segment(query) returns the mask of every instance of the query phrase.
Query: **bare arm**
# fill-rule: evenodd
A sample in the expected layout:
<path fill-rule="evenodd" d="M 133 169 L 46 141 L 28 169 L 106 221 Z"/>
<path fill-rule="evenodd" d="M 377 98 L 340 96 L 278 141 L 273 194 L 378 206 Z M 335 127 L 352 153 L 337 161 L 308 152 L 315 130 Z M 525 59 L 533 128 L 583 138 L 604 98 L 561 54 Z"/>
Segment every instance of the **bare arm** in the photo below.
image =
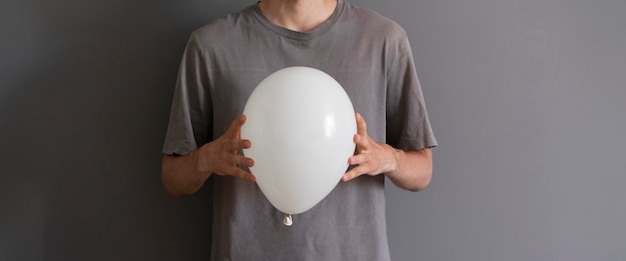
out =
<path fill-rule="evenodd" d="M 412 151 L 395 150 L 394 154 L 397 160 L 397 168 L 393 171 L 386 172 L 385 175 L 397 186 L 410 191 L 419 191 L 425 189 L 430 183 L 432 176 L 432 154 L 431 149 L 428 148 Z"/>
<path fill-rule="evenodd" d="M 429 148 L 411 151 L 405 151 L 394 148 L 387 144 L 378 143 L 369 137 L 367 133 L 367 127 L 365 122 L 361 115 L 356 114 L 357 126 L 357 133 L 353 139 L 357 145 L 356 154 L 349 159 L 350 165 L 358 165 L 343 175 L 342 180 L 346 182 L 363 174 L 372 175 L 384 174 L 396 185 L 401 188 L 412 191 L 419 191 L 425 189 L 430 183 L 432 176 L 432 153 Z"/>
<path fill-rule="evenodd" d="M 216 140 L 202 146 L 198 149 L 182 156 L 164 155 L 162 162 L 162 182 L 167 191 L 172 195 L 176 197 L 180 197 L 194 193 L 200 189 L 206 180 L 213 174 L 234 176 L 254 183 L 255 179 L 253 175 L 237 167 L 237 165 L 251 167 L 255 162 L 251 159 L 237 154 L 238 150 L 251 147 L 250 141 L 240 139 L 240 130 L 246 119 L 243 115 L 233 121 L 226 133 Z"/>

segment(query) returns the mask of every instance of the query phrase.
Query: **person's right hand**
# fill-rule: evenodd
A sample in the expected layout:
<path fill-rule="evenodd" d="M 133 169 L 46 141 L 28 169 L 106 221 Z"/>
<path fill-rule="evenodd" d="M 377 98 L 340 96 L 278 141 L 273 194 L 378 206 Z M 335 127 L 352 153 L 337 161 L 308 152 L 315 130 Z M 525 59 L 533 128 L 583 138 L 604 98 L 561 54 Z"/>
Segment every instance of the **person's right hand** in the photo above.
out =
<path fill-rule="evenodd" d="M 246 120 L 245 115 L 239 115 L 230 125 L 227 131 L 220 137 L 212 142 L 206 144 L 198 149 L 197 157 L 195 161 L 197 165 L 197 169 L 202 172 L 226 176 L 233 176 L 247 181 L 254 182 L 255 178 L 252 174 L 238 167 L 241 166 L 250 167 L 254 165 L 253 159 L 240 155 L 236 152 L 241 149 L 246 149 L 251 147 L 251 142 L 240 138 L 240 130 Z"/>

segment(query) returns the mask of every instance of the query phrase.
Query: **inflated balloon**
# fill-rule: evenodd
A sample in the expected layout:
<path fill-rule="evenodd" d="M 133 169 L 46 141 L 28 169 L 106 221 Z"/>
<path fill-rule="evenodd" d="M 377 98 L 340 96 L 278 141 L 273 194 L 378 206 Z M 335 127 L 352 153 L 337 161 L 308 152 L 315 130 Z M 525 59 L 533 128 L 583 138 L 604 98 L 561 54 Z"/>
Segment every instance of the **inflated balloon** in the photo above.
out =
<path fill-rule="evenodd" d="M 251 140 L 252 147 L 244 150 L 244 154 L 256 162 L 250 169 L 263 193 L 274 207 L 286 214 L 285 225 L 291 224 L 291 214 L 297 214 L 307 211 L 321 201 L 337 184 L 348 167 L 348 158 L 354 153 L 355 145 L 352 138 L 356 132 L 356 124 L 352 103 L 341 85 L 330 76 L 322 71 L 307 67 L 289 67 L 275 72 L 263 80 L 252 93 L 247 102 L 244 110 L 247 120 L 241 130 L 241 138 Z"/>

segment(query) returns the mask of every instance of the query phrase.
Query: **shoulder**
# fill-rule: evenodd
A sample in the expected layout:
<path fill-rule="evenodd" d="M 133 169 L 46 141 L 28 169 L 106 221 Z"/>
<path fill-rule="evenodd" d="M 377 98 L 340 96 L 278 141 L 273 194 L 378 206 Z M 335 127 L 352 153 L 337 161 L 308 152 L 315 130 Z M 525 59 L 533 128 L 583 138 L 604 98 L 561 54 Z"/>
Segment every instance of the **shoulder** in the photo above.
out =
<path fill-rule="evenodd" d="M 344 16 L 347 22 L 352 24 L 359 25 L 361 30 L 369 31 L 378 35 L 383 36 L 388 39 L 402 39 L 406 38 L 406 32 L 403 27 L 399 25 L 396 21 L 384 16 L 377 12 L 369 8 L 361 7 L 345 2 L 344 3 Z"/>
<path fill-rule="evenodd" d="M 197 46 L 201 47 L 203 46 L 218 45 L 221 43 L 227 44 L 232 41 L 237 40 L 238 36 L 247 31 L 252 30 L 256 20 L 253 7 L 249 6 L 240 11 L 212 21 L 192 32 L 191 36 L 191 40 L 195 42 Z"/>

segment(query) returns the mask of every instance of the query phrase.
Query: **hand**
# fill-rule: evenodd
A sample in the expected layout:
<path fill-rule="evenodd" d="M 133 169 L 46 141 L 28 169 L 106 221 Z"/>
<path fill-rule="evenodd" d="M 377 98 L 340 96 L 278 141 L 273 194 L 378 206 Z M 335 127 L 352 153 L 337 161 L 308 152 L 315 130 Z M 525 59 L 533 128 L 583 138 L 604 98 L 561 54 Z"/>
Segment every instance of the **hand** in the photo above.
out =
<path fill-rule="evenodd" d="M 395 149 L 387 144 L 382 144 L 375 141 L 368 135 L 366 122 L 360 114 L 356 113 L 357 132 L 354 136 L 354 141 L 356 145 L 355 155 L 351 156 L 348 161 L 350 165 L 357 165 L 342 176 L 344 182 L 351 180 L 361 175 L 366 174 L 372 176 L 397 170 L 398 165 L 395 155 Z"/>
<path fill-rule="evenodd" d="M 242 140 L 240 137 L 240 130 L 246 120 L 245 115 L 239 115 L 230 125 L 227 131 L 220 137 L 214 141 L 206 144 L 199 149 L 195 160 L 197 169 L 202 172 L 207 173 L 212 173 L 224 176 L 233 176 L 247 181 L 254 182 L 255 178 L 252 174 L 243 170 L 237 166 L 241 166 L 250 167 L 254 165 L 253 159 L 242 156 L 237 153 L 238 150 L 250 148 L 252 143 L 248 140 Z"/>

